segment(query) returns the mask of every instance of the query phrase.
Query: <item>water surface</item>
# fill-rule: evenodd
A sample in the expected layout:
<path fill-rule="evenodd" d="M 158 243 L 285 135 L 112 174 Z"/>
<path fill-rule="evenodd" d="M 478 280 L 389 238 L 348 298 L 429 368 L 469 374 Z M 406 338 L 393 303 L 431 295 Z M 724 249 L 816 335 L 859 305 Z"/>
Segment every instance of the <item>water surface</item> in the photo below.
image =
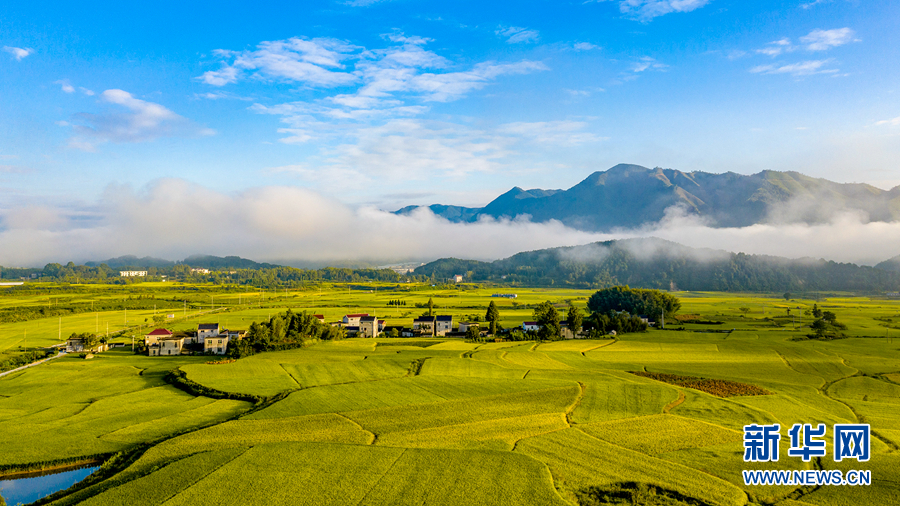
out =
<path fill-rule="evenodd" d="M 57 491 L 66 489 L 85 478 L 96 470 L 99 466 L 91 466 L 56 472 L 51 472 L 30 475 L 12 479 L 0 478 L 0 494 L 9 506 L 14 506 L 18 504 L 27 504 L 47 496 Z"/>

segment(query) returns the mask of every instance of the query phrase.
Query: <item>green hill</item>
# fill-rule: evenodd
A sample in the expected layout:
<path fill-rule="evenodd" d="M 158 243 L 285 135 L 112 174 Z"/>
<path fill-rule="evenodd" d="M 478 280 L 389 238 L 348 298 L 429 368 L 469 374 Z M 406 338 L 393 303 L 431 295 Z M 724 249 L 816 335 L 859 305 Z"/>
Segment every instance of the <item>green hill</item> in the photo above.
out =
<path fill-rule="evenodd" d="M 434 261 L 415 269 L 415 274 L 445 279 L 457 274 L 465 274 L 467 281 L 506 283 L 523 286 L 552 286 L 599 287 L 628 284 L 633 287 L 706 291 L 800 291 L 823 290 L 876 292 L 900 290 L 900 272 L 810 258 L 798 259 L 691 248 L 672 242 L 653 238 L 600 242 L 581 246 L 556 248 L 525 252 L 492 262 L 484 262 L 451 258 Z"/>

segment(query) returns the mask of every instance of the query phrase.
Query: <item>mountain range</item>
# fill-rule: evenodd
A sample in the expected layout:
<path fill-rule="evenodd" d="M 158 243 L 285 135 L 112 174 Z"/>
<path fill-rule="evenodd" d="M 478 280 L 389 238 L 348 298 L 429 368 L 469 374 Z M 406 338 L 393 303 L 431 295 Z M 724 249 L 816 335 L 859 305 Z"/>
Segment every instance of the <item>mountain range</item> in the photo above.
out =
<path fill-rule="evenodd" d="M 888 191 L 860 183 L 838 183 L 793 172 L 764 171 L 751 175 L 743 175 L 732 172 L 717 174 L 697 171 L 691 172 L 659 168 L 651 169 L 637 165 L 619 164 L 605 171 L 595 172 L 576 185 L 566 190 L 523 189 L 517 186 L 480 208 L 473 208 L 439 204 L 427 206 L 433 213 L 454 222 L 473 222 L 484 216 L 500 219 L 528 215 L 535 222 L 557 220 L 573 228 L 594 232 L 607 232 L 617 228 L 631 228 L 660 221 L 672 206 L 680 207 L 686 214 L 699 216 L 713 227 L 741 227 L 761 223 L 825 223 L 837 213 L 849 211 L 865 214 L 870 221 L 894 221 L 900 219 L 900 185 Z M 410 206 L 397 210 L 396 214 L 408 214 L 424 206 Z"/>

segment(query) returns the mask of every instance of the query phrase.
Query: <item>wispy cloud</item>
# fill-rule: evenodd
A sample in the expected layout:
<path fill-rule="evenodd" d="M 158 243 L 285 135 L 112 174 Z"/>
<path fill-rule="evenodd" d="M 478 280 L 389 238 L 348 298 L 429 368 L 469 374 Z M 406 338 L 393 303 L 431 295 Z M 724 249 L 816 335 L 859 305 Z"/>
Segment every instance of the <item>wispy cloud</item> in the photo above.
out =
<path fill-rule="evenodd" d="M 587 51 L 592 50 L 601 49 L 601 46 L 586 42 L 578 42 L 573 45 L 573 49 L 577 51 Z"/>
<path fill-rule="evenodd" d="M 75 88 L 70 84 L 68 80 L 60 80 L 55 82 L 55 84 L 59 84 L 61 86 L 61 90 L 65 93 L 70 94 L 75 92 Z"/>
<path fill-rule="evenodd" d="M 638 73 L 650 70 L 663 71 L 669 67 L 669 66 L 658 61 L 651 57 L 641 57 L 638 61 L 633 63 L 631 69 L 633 72 Z"/>
<path fill-rule="evenodd" d="M 839 71 L 836 69 L 822 68 L 832 60 L 809 60 L 796 63 L 781 65 L 762 65 L 750 69 L 750 73 L 771 74 L 789 74 L 795 76 L 804 76 L 818 74 L 831 74 Z"/>
<path fill-rule="evenodd" d="M 500 133 L 516 135 L 531 142 L 536 142 L 542 144 L 551 144 L 559 146 L 573 146 L 601 141 L 607 139 L 583 130 L 589 125 L 585 122 L 581 121 L 561 120 L 563 121 L 529 122 L 515 122 L 502 125 L 497 129 Z"/>
<path fill-rule="evenodd" d="M 331 150 L 331 155 L 327 161 L 328 171 L 335 168 L 347 171 L 357 171 L 360 175 L 398 180 L 421 180 L 436 177 L 459 177 L 475 172 L 488 172 L 498 169 L 500 160 L 510 154 L 509 147 L 513 140 L 485 132 L 453 124 L 425 122 L 411 119 L 398 119 L 381 126 L 363 129 L 358 132 L 358 139 L 352 143 L 342 144 Z"/>
<path fill-rule="evenodd" d="M 804 3 L 799 6 L 803 9 L 809 9 L 817 5 L 825 3 L 829 3 L 833 0 L 813 0 L 812 2 Z"/>
<path fill-rule="evenodd" d="M 778 56 L 786 52 L 794 51 L 795 47 L 791 43 L 790 38 L 782 38 L 782 39 L 768 43 L 764 48 L 758 49 L 755 51 L 760 54 L 765 54 L 773 57 Z"/>
<path fill-rule="evenodd" d="M 876 125 L 889 125 L 896 126 L 900 125 L 900 116 L 894 118 L 893 119 L 883 120 L 876 122 Z"/>
<path fill-rule="evenodd" d="M 851 29 L 846 27 L 837 29 L 827 30 L 816 29 L 811 32 L 807 35 L 800 38 L 800 41 L 805 44 L 806 49 L 813 51 L 822 51 L 858 40 L 854 38 L 855 32 Z"/>
<path fill-rule="evenodd" d="M 94 151 L 98 145 L 106 142 L 123 143 L 143 142 L 166 136 L 179 135 L 210 135 L 213 131 L 196 127 L 188 120 L 159 104 L 139 99 L 120 89 L 109 89 L 100 94 L 100 98 L 104 103 L 119 107 L 107 112 L 97 114 L 89 113 L 79 113 L 72 121 L 75 134 L 69 141 L 70 147 L 87 151 Z"/>
<path fill-rule="evenodd" d="M 515 26 L 507 27 L 501 26 L 494 32 L 499 36 L 506 38 L 507 43 L 513 44 L 516 43 L 521 43 L 536 42 L 540 39 L 539 31 Z"/>
<path fill-rule="evenodd" d="M 657 17 L 670 13 L 689 12 L 700 8 L 708 4 L 712 0 L 614 0 L 618 2 L 620 11 L 627 16 L 644 21 L 649 21 Z M 588 0 L 582 3 L 598 3 L 611 0 Z"/>
<path fill-rule="evenodd" d="M 305 39 L 295 37 L 286 40 L 261 42 L 254 51 L 240 51 L 218 50 L 214 54 L 224 59 L 223 66 L 217 70 L 206 72 L 198 78 L 211 85 L 220 87 L 238 81 L 241 77 L 242 72 L 250 72 L 255 78 L 281 80 L 319 87 L 332 87 L 350 83 L 356 80 L 356 75 L 341 70 L 345 67 L 342 62 L 361 49 L 340 40 L 328 38 Z"/>
<path fill-rule="evenodd" d="M 789 37 L 787 37 L 768 43 L 765 47 L 755 50 L 756 53 L 775 57 L 802 49 L 809 51 L 823 51 L 846 44 L 850 42 L 859 41 L 859 39 L 854 38 L 855 33 L 851 28 L 845 28 L 826 30 L 817 29 L 804 36 L 800 37 L 801 46 L 794 45 Z"/>
<path fill-rule="evenodd" d="M 35 52 L 34 49 L 28 48 L 23 48 L 8 46 L 4 46 L 3 49 L 4 51 L 10 53 L 18 62 Z"/>

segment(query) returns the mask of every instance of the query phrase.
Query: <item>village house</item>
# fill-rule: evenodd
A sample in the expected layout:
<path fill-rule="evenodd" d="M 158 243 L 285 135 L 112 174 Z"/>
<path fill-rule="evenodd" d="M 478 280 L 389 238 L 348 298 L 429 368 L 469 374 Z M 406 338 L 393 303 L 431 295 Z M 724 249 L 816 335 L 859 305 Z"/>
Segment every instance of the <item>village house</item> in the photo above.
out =
<path fill-rule="evenodd" d="M 458 332 L 463 333 L 467 332 L 468 328 L 471 327 L 479 328 L 480 330 L 480 324 L 477 322 L 460 322 L 458 326 Z"/>
<path fill-rule="evenodd" d="M 209 274 L 209 269 L 201 268 L 191 268 L 191 273 L 194 274 Z"/>
<path fill-rule="evenodd" d="M 458 274 L 456 275 L 455 275 L 450 279 L 455 283 L 461 283 L 463 280 L 463 276 Z"/>
<path fill-rule="evenodd" d="M 147 276 L 147 271 L 120 271 L 120 277 L 143 277 Z"/>
<path fill-rule="evenodd" d="M 452 332 L 453 326 L 453 316 L 440 315 L 435 318 L 435 336 L 445 336 L 448 332 Z"/>
<path fill-rule="evenodd" d="M 212 338 L 217 336 L 221 333 L 218 323 L 212 324 L 202 324 L 202 323 L 198 325 L 198 329 L 196 337 L 192 339 L 192 343 L 204 344 L 206 338 Z"/>
<path fill-rule="evenodd" d="M 523 331 L 527 332 L 528 331 L 535 331 L 535 332 L 539 330 L 541 326 L 536 322 L 532 321 L 525 321 L 527 322 L 523 322 L 522 327 Z"/>
<path fill-rule="evenodd" d="M 434 316 L 422 316 L 414 319 L 413 324 L 413 332 L 423 335 L 433 336 L 435 327 L 436 320 Z"/>
<path fill-rule="evenodd" d="M 227 352 L 228 345 L 233 341 L 242 339 L 245 336 L 246 332 L 242 330 L 230 330 L 224 329 L 218 336 L 208 337 L 204 340 L 204 353 L 223 355 Z"/>
<path fill-rule="evenodd" d="M 82 352 L 94 352 L 98 353 L 106 351 L 110 348 L 107 343 L 98 343 L 92 347 L 86 347 L 82 338 L 75 337 L 71 337 L 66 340 L 65 352 L 69 353 Z"/>
<path fill-rule="evenodd" d="M 378 323 L 378 319 L 373 316 L 362 316 L 359 321 L 358 333 L 358 337 L 366 338 L 371 337 L 378 337 L 381 332 Z"/>
<path fill-rule="evenodd" d="M 367 317 L 370 315 L 367 313 L 360 313 L 358 314 L 349 314 L 344 316 L 342 322 L 344 326 L 353 326 L 358 327 L 360 323 L 360 319 L 363 317 Z"/>
<path fill-rule="evenodd" d="M 170 336 L 166 337 L 160 338 L 157 344 L 148 346 L 149 356 L 165 356 L 180 355 L 184 347 L 185 337 L 180 337 Z"/>
<path fill-rule="evenodd" d="M 157 328 L 152 331 L 144 336 L 145 343 L 148 347 L 155 344 L 158 344 L 159 340 L 163 338 L 170 338 L 173 334 L 172 332 L 166 329 Z"/>

